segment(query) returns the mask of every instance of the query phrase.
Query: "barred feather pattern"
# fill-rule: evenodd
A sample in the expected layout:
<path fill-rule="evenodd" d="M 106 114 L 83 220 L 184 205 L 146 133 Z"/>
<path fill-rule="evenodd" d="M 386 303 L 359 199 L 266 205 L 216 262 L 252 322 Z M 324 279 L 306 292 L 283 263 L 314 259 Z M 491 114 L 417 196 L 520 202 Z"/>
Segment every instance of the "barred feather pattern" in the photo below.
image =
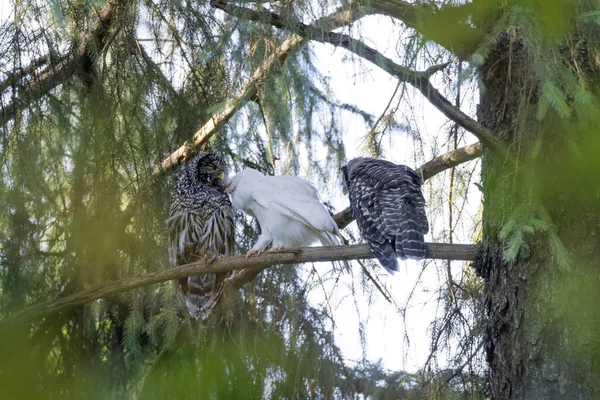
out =
<path fill-rule="evenodd" d="M 167 223 L 169 239 L 169 260 L 172 267 L 204 259 L 208 265 L 216 256 L 230 256 L 235 254 L 235 226 L 231 203 L 228 196 L 224 191 L 221 173 L 227 175 L 226 163 L 218 156 L 212 153 L 201 152 L 186 165 L 172 192 L 170 213 Z M 188 309 L 192 317 L 206 320 L 222 295 L 223 283 L 231 273 L 208 274 L 180 279 L 180 284 L 185 296 Z"/>
<path fill-rule="evenodd" d="M 428 232 L 429 228 L 425 210 L 425 201 L 421 190 L 422 180 L 415 171 L 404 165 L 398 165 L 388 161 L 362 157 L 351 160 L 342 169 L 344 186 L 349 195 L 351 212 L 357 223 L 360 233 L 382 266 L 392 274 L 400 269 L 397 258 L 423 259 L 425 255 L 424 235 Z"/>

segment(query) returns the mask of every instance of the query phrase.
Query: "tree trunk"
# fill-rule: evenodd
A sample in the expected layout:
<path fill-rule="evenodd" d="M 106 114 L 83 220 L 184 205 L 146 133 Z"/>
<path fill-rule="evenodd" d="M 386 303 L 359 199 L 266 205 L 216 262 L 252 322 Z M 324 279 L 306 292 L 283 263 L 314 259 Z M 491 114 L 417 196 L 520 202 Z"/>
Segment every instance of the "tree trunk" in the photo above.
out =
<path fill-rule="evenodd" d="M 558 127 L 557 117 L 545 117 L 541 123 L 535 116 L 540 91 L 533 74 L 533 58 L 516 29 L 510 28 L 493 47 L 480 71 L 483 86 L 478 113 L 479 122 L 499 135 L 510 147 L 516 158 L 509 161 L 483 153 L 482 178 L 484 190 L 484 248 L 474 266 L 485 280 L 485 302 L 487 317 L 485 337 L 487 357 L 491 372 L 491 390 L 493 399 L 600 399 L 599 353 L 600 301 L 599 239 L 600 213 L 597 200 L 592 199 L 575 169 L 562 140 L 565 136 L 575 134 L 577 125 L 571 122 L 573 128 L 569 133 Z M 525 235 L 516 260 L 506 261 L 506 240 L 499 240 L 500 232 L 510 220 L 525 219 L 518 211 L 532 218 L 543 219 L 546 215 L 553 225 Z M 538 143 L 542 143 L 539 157 L 531 156 Z M 562 244 L 571 262 L 565 262 Z"/>

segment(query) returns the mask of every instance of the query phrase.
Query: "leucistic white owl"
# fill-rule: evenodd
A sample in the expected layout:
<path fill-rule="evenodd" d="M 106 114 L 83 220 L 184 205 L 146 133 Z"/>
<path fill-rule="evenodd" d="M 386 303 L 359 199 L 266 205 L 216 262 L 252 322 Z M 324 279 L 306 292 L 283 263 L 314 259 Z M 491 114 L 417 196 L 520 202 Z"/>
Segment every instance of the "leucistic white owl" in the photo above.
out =
<path fill-rule="evenodd" d="M 296 248 L 309 245 L 319 240 L 323 246 L 342 245 L 343 239 L 336 223 L 319 199 L 318 190 L 309 182 L 300 178 L 292 176 L 266 176 L 254 169 L 245 169 L 231 179 L 226 190 L 230 195 L 234 206 L 257 219 L 261 229 L 261 234 L 247 256 L 257 255 L 271 243 L 273 250 L 285 248 Z"/>

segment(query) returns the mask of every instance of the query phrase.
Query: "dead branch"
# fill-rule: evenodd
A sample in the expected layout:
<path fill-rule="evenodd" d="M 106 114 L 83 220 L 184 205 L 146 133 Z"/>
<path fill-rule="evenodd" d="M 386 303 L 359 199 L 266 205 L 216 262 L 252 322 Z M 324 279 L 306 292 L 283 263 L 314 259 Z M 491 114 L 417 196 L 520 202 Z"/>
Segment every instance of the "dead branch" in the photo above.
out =
<path fill-rule="evenodd" d="M 482 148 L 481 143 L 478 142 L 473 144 L 448 152 L 429 161 L 420 167 L 417 172 L 421 174 L 423 180 L 426 180 L 449 168 L 455 167 L 461 164 L 472 160 L 481 156 L 482 152 Z"/>
<path fill-rule="evenodd" d="M 95 60 L 99 54 L 94 49 L 102 48 L 106 43 L 113 24 L 117 19 L 118 12 L 124 8 L 130 0 L 109 0 L 101 11 L 97 13 L 98 17 L 91 30 L 83 35 L 81 45 L 68 55 L 63 57 L 54 65 L 49 66 L 46 70 L 37 77 L 31 80 L 24 89 L 20 91 L 17 98 L 0 109 L 0 127 L 14 118 L 18 110 L 22 109 L 45 95 L 52 89 L 65 81 L 78 71 L 81 65 L 87 65 Z M 35 66 L 28 66 L 24 70 L 35 69 Z"/>
<path fill-rule="evenodd" d="M 304 40 L 303 37 L 293 34 L 291 37 L 284 41 L 274 54 L 267 58 L 263 64 L 258 68 L 254 72 L 244 87 L 233 97 L 227 100 L 222 108 L 211 116 L 211 117 L 193 136 L 191 141 L 185 143 L 163 160 L 160 165 L 155 168 L 152 175 L 157 175 L 184 163 L 190 152 L 194 149 L 206 144 L 211 137 L 241 108 L 257 93 L 258 86 L 263 79 L 268 75 L 273 68 L 284 63 L 291 52 L 297 49 Z"/>
<path fill-rule="evenodd" d="M 248 271 L 247 277 L 252 276 L 251 272 L 259 272 L 265 268 L 275 265 L 286 264 L 298 264 L 310 262 L 325 262 L 346 260 L 375 258 L 366 244 L 345 246 L 313 247 L 297 249 L 283 250 L 271 253 L 264 253 L 260 256 L 247 259 L 243 256 L 235 256 L 222 258 L 207 266 L 204 261 L 197 262 L 131 277 L 115 281 L 100 283 L 80 292 L 30 307 L 0 321 L 0 331 L 72 308 L 86 304 L 97 299 L 110 297 L 136 288 L 191 276 L 230 271 L 241 270 L 228 284 L 232 288 L 241 286 L 241 280 L 235 278 Z M 478 245 L 468 245 L 436 243 L 426 243 L 427 258 L 459 260 L 475 260 Z"/>

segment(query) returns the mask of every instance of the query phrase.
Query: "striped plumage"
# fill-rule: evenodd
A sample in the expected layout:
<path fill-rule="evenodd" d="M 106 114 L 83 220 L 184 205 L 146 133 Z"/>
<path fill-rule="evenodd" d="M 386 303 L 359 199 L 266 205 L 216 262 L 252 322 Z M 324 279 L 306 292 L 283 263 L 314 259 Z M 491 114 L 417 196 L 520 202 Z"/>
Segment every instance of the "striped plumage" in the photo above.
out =
<path fill-rule="evenodd" d="M 369 158 L 355 158 L 342 168 L 344 187 L 349 193 L 351 211 L 357 222 L 358 227 L 362 236 L 383 267 L 391 273 L 399 270 L 397 257 L 403 259 L 407 258 L 420 259 L 425 257 L 424 235 L 428 232 L 428 223 L 425 211 L 425 202 L 421 189 L 422 181 L 415 171 L 405 165 L 398 165 L 388 161 Z"/>
<path fill-rule="evenodd" d="M 234 255 L 235 247 L 235 228 L 231 203 L 223 187 L 223 179 L 227 172 L 226 164 L 220 157 L 212 153 L 201 152 L 185 165 L 172 193 L 170 213 L 167 223 L 169 238 L 169 260 L 172 267 L 195 261 L 204 258 L 208 263 L 219 255 L 227 256 Z M 179 280 L 186 298 L 188 310 L 193 317 L 206 319 L 221 296 L 223 283 L 230 273 L 220 273 L 189 277 Z"/>

